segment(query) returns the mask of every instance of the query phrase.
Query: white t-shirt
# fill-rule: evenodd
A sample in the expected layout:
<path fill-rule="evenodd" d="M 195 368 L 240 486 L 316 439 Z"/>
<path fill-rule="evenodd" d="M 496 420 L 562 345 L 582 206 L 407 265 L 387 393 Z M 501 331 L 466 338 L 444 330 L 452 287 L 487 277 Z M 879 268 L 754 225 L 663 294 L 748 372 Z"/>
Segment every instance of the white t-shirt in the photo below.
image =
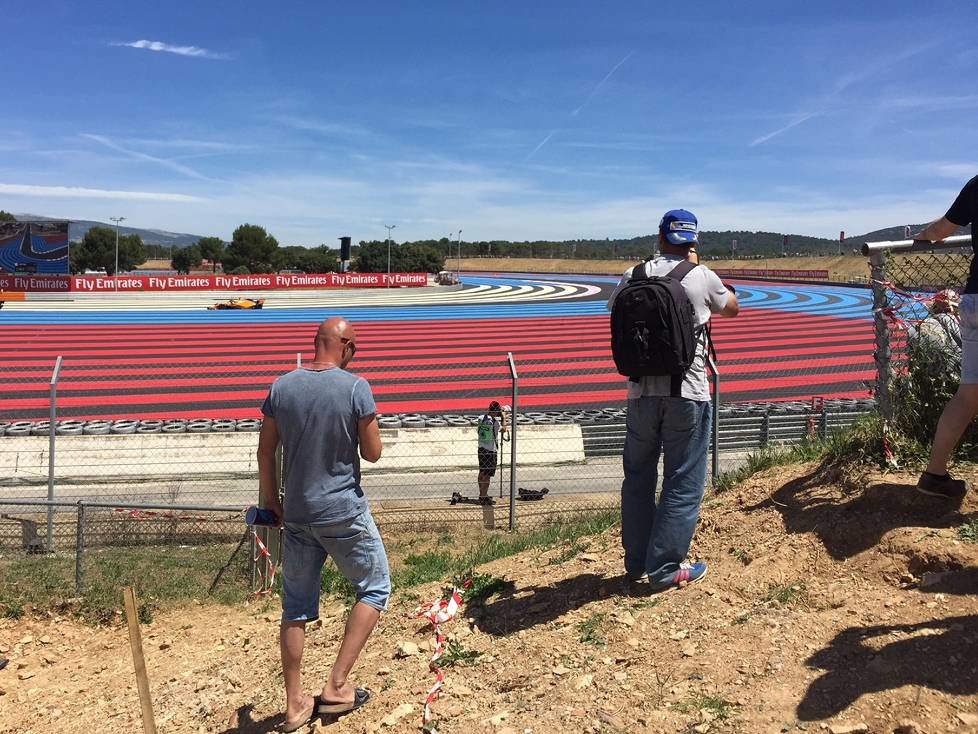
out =
<path fill-rule="evenodd" d="M 681 282 L 691 302 L 697 327 L 706 324 L 713 313 L 718 313 L 726 306 L 729 292 L 715 273 L 701 264 L 689 272 Z M 707 345 L 705 333 L 701 333 L 695 359 L 685 374 L 681 389 L 682 397 L 698 401 L 710 401 L 710 395 L 706 372 Z M 644 396 L 669 396 L 671 392 L 671 378 L 667 376 L 645 376 L 638 382 L 628 381 L 628 400 Z M 661 255 L 645 264 L 648 276 L 665 276 L 686 257 L 676 255 Z M 628 268 L 609 299 L 607 307 L 610 311 L 617 295 L 630 279 L 633 268 Z"/>

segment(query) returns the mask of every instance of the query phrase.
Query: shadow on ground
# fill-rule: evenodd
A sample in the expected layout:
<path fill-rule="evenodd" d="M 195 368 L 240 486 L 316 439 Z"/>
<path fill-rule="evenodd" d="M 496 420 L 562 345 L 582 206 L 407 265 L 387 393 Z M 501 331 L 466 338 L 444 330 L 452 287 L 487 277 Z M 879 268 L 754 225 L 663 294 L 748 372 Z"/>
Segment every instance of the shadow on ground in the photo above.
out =
<path fill-rule="evenodd" d="M 865 487 L 847 486 L 834 482 L 832 467 L 822 464 L 810 473 L 786 483 L 772 495 L 744 510 L 750 512 L 774 508 L 782 515 L 787 533 L 816 533 L 830 555 L 837 560 L 844 560 L 878 545 L 885 534 L 894 529 L 902 527 L 948 528 L 957 526 L 975 514 L 962 514 L 962 501 L 953 502 L 929 497 L 916 492 L 912 485 L 883 482 L 868 483 Z"/>
<path fill-rule="evenodd" d="M 496 636 L 503 636 L 556 620 L 569 612 L 589 603 L 617 596 L 647 596 L 648 585 L 626 583 L 624 576 L 610 578 L 601 575 L 585 573 L 565 579 L 552 585 L 520 588 L 518 595 L 514 593 L 505 594 L 490 603 L 480 605 L 469 610 L 481 630 Z"/>
<path fill-rule="evenodd" d="M 819 720 L 835 716 L 865 694 L 895 689 L 908 685 L 919 686 L 956 695 L 972 695 L 978 693 L 978 678 L 971 672 L 978 655 L 978 616 L 968 615 L 912 624 L 849 628 L 841 632 L 824 648 L 808 659 L 808 666 L 827 671 L 810 685 L 798 707 L 797 716 L 803 720 Z"/>

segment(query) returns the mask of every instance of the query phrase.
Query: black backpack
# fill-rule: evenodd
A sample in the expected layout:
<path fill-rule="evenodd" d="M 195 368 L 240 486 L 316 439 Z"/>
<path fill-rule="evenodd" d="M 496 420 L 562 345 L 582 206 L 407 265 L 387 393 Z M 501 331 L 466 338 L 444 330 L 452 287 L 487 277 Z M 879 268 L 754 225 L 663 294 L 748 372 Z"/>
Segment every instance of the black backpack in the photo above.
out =
<path fill-rule="evenodd" d="M 679 397 L 683 377 L 694 361 L 700 330 L 696 328 L 693 307 L 680 281 L 698 265 L 683 260 L 664 276 L 651 276 L 647 275 L 647 260 L 634 268 L 628 282 L 617 295 L 612 306 L 611 323 L 611 345 L 613 357 L 619 373 L 635 381 L 644 376 L 672 376 L 671 394 Z"/>

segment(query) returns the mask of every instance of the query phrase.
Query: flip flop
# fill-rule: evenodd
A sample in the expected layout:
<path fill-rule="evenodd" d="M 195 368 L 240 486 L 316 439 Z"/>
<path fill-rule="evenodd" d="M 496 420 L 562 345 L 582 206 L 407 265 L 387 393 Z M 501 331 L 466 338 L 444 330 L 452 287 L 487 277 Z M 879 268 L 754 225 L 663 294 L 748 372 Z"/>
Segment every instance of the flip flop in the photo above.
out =
<path fill-rule="evenodd" d="M 319 700 L 318 696 L 314 698 L 313 702 L 307 710 L 303 711 L 297 719 L 291 723 L 286 720 L 283 724 L 282 731 L 287 733 L 296 731 L 310 723 L 317 711 L 317 704 Z"/>
<path fill-rule="evenodd" d="M 361 707 L 367 703 L 371 698 L 371 694 L 369 690 L 361 688 L 355 688 L 355 700 L 351 702 L 331 703 L 327 701 L 320 696 L 315 696 L 315 710 L 318 715 L 335 715 L 348 713 Z"/>

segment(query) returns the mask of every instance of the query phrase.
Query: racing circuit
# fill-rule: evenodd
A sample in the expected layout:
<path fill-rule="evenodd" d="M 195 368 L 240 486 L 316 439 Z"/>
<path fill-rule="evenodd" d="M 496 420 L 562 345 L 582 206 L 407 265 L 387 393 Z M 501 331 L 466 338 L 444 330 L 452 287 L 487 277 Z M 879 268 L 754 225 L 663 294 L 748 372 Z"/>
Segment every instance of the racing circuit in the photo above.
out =
<path fill-rule="evenodd" d="M 350 369 L 369 380 L 383 414 L 476 412 L 491 399 L 505 398 L 511 392 L 507 354 L 512 351 L 519 373 L 520 407 L 543 410 L 623 406 L 625 389 L 610 357 L 606 301 L 618 277 L 597 275 L 485 274 L 463 273 L 461 287 L 266 292 L 263 311 L 206 311 L 206 306 L 240 293 L 102 294 L 8 303 L 0 312 L 0 415 L 5 420 L 37 420 L 48 416 L 50 375 L 57 355 L 64 356 L 57 397 L 59 418 L 254 418 L 273 378 L 311 356 L 314 325 L 330 315 L 346 315 L 358 328 L 358 353 Z M 721 399 L 723 403 L 869 397 L 867 383 L 873 378 L 871 293 L 865 289 L 828 285 L 735 281 L 743 311 L 737 319 L 713 319 L 713 335 L 720 361 Z"/>

